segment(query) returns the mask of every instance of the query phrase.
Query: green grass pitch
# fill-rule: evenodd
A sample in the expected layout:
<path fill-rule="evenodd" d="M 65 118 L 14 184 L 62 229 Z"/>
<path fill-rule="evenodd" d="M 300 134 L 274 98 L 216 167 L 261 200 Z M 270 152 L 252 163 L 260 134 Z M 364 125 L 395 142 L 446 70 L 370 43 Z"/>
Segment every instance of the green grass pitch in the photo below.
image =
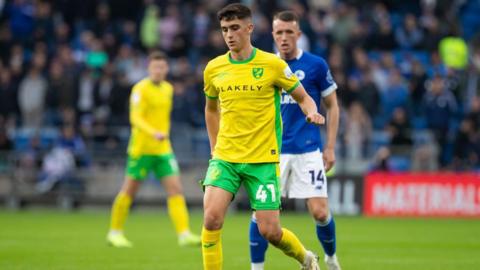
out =
<path fill-rule="evenodd" d="M 12 212 L 0 209 L 0 269 L 36 269 L 40 270 L 73 269 L 187 269 L 191 270 L 202 269 L 200 248 L 179 248 L 172 227 L 165 211 L 141 210 L 133 211 L 127 223 L 127 235 L 134 243 L 134 249 L 117 249 L 107 246 L 105 240 L 109 219 L 109 210 L 105 209 L 87 210 L 70 213 L 53 210 L 31 210 Z M 344 270 L 402 270 L 406 269 L 431 270 L 438 269 L 467 270 L 480 269 L 480 220 L 452 219 L 434 219 L 390 218 L 386 219 L 354 217 L 336 217 L 338 244 L 338 254 Z M 232 213 L 228 215 L 223 234 L 224 256 L 224 270 L 249 269 L 248 238 L 249 213 Z M 309 216 L 305 214 L 283 213 L 282 224 L 296 233 L 307 247 L 323 254 L 314 234 L 313 224 Z M 300 269 L 295 262 L 270 246 L 267 256 L 266 269 Z M 201 229 L 201 212 L 192 213 L 191 224 L 196 233 Z"/>

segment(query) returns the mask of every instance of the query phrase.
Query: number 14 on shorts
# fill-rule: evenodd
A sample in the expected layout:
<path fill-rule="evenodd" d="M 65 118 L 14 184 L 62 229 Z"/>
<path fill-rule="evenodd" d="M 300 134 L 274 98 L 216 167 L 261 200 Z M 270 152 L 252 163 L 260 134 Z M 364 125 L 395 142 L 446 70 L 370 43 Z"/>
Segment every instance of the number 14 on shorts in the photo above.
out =
<path fill-rule="evenodd" d="M 322 189 L 325 181 L 323 170 L 319 170 L 318 173 L 314 170 L 310 170 L 309 173 L 311 177 L 311 183 L 315 188 L 319 190 Z"/>
<path fill-rule="evenodd" d="M 275 202 L 276 200 L 275 184 L 267 184 L 265 185 L 259 185 L 256 194 L 256 199 L 261 201 L 262 203 L 266 202 L 268 197 L 268 193 L 270 193 L 271 202 Z"/>

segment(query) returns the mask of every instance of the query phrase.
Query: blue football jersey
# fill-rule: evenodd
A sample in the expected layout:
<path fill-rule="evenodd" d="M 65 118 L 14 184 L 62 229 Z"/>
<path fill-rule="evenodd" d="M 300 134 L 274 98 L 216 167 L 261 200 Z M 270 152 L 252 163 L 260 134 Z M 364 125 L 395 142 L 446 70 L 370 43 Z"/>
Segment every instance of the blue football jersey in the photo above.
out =
<path fill-rule="evenodd" d="M 283 122 L 282 153 L 287 154 L 300 154 L 314 151 L 318 149 L 322 150 L 322 144 L 319 127 L 306 122 L 305 116 L 300 107 L 292 97 L 283 91 L 281 101 L 281 113 Z M 319 109 L 321 98 L 327 96 L 338 88 L 330 72 L 328 65 L 324 59 L 320 57 L 307 52 L 300 51 L 296 58 L 287 62 L 290 68 L 298 78 L 308 93 L 316 103 Z"/>

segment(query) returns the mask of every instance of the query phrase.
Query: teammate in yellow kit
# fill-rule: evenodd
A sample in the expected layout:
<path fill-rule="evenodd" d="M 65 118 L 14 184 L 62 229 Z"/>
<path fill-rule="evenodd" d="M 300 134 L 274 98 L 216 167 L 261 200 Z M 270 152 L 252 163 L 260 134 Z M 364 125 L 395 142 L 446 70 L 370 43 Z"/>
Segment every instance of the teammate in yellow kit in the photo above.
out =
<path fill-rule="evenodd" d="M 116 247 L 131 247 L 132 243 L 125 238 L 123 231 L 125 222 L 133 199 L 142 182 L 151 171 L 161 180 L 168 196 L 167 202 L 168 206 L 168 211 L 178 237 L 178 242 L 180 246 L 195 245 L 200 245 L 200 237 L 191 233 L 189 227 L 189 216 L 182 190 L 177 162 L 173 153 L 169 139 L 170 115 L 172 107 L 173 91 L 172 85 L 165 80 L 168 70 L 168 63 L 165 55 L 160 52 L 152 52 L 149 57 L 148 70 L 149 76 L 136 84 L 133 88 L 130 98 L 130 120 L 132 128 L 128 149 L 128 157 L 125 181 L 112 206 L 110 231 L 107 236 L 108 243 Z"/>
<path fill-rule="evenodd" d="M 213 270 L 222 269 L 223 262 L 221 236 L 221 229 L 228 206 L 242 183 L 247 191 L 252 208 L 256 211 L 257 222 L 260 232 L 265 239 L 301 264 L 303 269 L 318 270 L 318 256 L 307 250 L 292 232 L 280 226 L 279 217 L 280 200 L 279 161 L 282 133 L 280 111 L 280 97 L 282 88 L 296 100 L 309 121 L 314 124 L 323 124 L 325 120 L 317 111 L 317 106 L 285 62 L 275 55 L 254 48 L 251 43 L 251 36 L 253 29 L 250 8 L 240 4 L 232 4 L 225 7 L 217 13 L 224 39 L 230 51 L 210 61 L 204 72 L 204 90 L 207 97 L 206 106 L 206 123 L 213 156 L 203 184 L 205 188 L 204 203 L 204 227 L 202 231 L 202 248 L 204 269 Z"/>

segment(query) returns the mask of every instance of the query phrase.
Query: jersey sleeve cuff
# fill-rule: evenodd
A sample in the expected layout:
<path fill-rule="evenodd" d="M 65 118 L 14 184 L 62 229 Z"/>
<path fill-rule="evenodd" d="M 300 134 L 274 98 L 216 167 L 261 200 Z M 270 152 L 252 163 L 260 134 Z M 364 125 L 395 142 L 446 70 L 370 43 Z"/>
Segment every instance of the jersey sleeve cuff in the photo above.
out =
<path fill-rule="evenodd" d="M 335 84 L 333 84 L 321 92 L 322 97 L 325 97 L 329 95 L 334 92 L 337 88 L 337 84 L 333 83 Z"/>
<path fill-rule="evenodd" d="M 301 82 L 297 81 L 294 86 L 293 86 L 289 89 L 285 91 L 289 94 L 294 90 L 301 84 L 299 83 Z"/>
<path fill-rule="evenodd" d="M 204 91 L 205 96 L 210 99 L 218 99 L 218 96 L 214 97 L 215 96 L 210 96 L 206 93 Z"/>

